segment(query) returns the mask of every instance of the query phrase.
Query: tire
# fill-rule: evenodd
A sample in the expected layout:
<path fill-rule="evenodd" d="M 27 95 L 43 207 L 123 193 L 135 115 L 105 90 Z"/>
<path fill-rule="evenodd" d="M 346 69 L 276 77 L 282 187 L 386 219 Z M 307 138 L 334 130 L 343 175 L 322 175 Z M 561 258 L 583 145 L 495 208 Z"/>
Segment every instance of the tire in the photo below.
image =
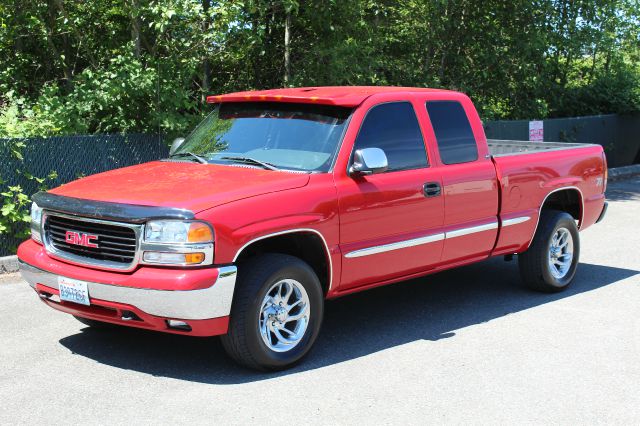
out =
<path fill-rule="evenodd" d="M 264 371 L 285 369 L 292 366 L 306 355 L 311 348 L 319 333 L 324 311 L 324 296 L 320 282 L 313 270 L 308 264 L 296 257 L 280 254 L 264 254 L 248 260 L 240 265 L 237 283 L 232 306 L 228 334 L 221 336 L 222 344 L 228 355 L 240 364 L 249 368 Z M 290 337 L 296 344 L 283 344 L 276 334 L 276 328 L 280 336 Z M 287 313 L 285 308 L 297 300 L 301 301 Z M 278 305 L 279 296 L 285 296 L 290 291 L 289 296 Z M 305 314 L 309 315 L 305 319 L 291 320 Z"/>
<path fill-rule="evenodd" d="M 78 321 L 83 324 L 90 327 L 95 328 L 109 328 L 116 327 L 116 325 L 110 323 L 89 319 L 74 315 L 73 317 Z"/>
<path fill-rule="evenodd" d="M 574 219 L 569 213 L 553 210 L 543 210 L 540 219 L 536 233 L 528 250 L 518 256 L 520 275 L 525 284 L 531 289 L 543 292 L 558 292 L 567 288 L 573 280 L 579 261 L 580 248 L 579 233 Z M 570 249 L 572 256 L 567 256 Z"/>

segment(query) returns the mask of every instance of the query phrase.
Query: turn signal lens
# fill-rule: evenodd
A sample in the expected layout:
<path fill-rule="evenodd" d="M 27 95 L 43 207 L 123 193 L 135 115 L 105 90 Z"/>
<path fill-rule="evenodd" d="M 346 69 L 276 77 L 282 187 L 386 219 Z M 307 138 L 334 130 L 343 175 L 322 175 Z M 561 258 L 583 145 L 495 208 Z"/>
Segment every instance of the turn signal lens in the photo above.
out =
<path fill-rule="evenodd" d="M 148 263 L 154 263 L 172 265 L 170 264 L 178 265 L 182 264 L 189 265 L 201 264 L 205 259 L 205 254 L 201 252 L 191 253 L 179 253 L 161 252 L 145 251 L 143 255 L 143 260 Z"/>
<path fill-rule="evenodd" d="M 191 222 L 188 232 L 187 241 L 191 243 L 213 242 L 213 234 L 211 228 L 207 224 L 200 222 Z"/>
<path fill-rule="evenodd" d="M 185 263 L 192 264 L 198 264 L 203 262 L 205 258 L 205 254 L 200 252 L 196 252 L 198 253 L 193 253 L 185 254 Z"/>

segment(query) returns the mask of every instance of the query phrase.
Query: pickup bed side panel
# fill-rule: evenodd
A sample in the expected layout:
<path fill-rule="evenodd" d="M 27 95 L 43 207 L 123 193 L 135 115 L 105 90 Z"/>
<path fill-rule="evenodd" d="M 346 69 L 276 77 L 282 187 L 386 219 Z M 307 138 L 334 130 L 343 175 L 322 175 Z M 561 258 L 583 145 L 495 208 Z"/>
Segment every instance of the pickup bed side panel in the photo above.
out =
<path fill-rule="evenodd" d="M 539 213 L 544 201 L 552 192 L 564 189 L 572 189 L 579 192 L 581 200 L 579 227 L 582 230 L 595 223 L 604 205 L 604 189 L 603 178 L 605 167 L 600 146 L 590 146 L 575 149 L 493 157 L 500 183 L 501 229 L 493 255 L 524 252 L 532 241 L 539 219 Z"/>

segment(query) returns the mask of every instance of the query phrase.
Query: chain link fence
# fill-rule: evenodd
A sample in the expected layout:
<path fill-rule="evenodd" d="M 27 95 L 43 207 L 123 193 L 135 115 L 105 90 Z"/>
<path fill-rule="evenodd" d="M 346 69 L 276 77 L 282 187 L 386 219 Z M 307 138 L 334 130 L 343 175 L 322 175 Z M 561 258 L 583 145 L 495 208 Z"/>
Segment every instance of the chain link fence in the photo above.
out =
<path fill-rule="evenodd" d="M 13 142 L 9 139 L 0 139 L 0 177 L 4 182 L 1 187 L 20 185 L 26 194 L 31 195 L 38 191 L 38 183 L 25 177 L 25 172 L 37 177 L 45 177 L 55 170 L 58 177 L 46 184 L 50 187 L 55 187 L 81 177 L 114 169 L 168 157 L 168 146 L 161 136 L 156 135 L 138 134 L 115 135 L 87 135 L 24 139 L 25 146 L 21 151 L 25 161 L 14 158 L 10 151 Z M 19 241 L 15 236 L 2 234 L 0 238 L 0 256 L 12 254 Z"/>

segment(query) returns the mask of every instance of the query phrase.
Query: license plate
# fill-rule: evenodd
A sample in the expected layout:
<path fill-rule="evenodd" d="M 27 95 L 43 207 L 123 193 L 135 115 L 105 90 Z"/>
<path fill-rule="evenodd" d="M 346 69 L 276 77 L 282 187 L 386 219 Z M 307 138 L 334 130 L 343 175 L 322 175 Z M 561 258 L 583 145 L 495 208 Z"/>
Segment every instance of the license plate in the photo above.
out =
<path fill-rule="evenodd" d="M 89 307 L 90 303 L 87 282 L 64 277 L 58 277 L 59 296 L 62 301 L 66 301 L 85 305 Z"/>

